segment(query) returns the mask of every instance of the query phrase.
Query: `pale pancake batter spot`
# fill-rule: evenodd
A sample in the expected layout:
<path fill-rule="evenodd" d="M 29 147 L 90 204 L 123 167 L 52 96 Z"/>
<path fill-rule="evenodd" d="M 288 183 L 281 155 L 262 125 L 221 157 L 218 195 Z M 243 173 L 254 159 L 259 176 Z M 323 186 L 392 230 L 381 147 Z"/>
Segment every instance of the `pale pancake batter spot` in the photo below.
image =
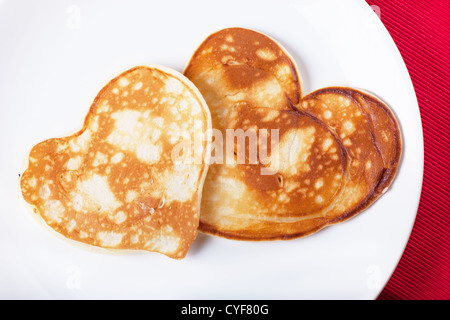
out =
<path fill-rule="evenodd" d="M 316 204 L 317 203 L 322 203 L 324 200 L 322 196 L 318 195 L 315 197 Z"/>
<path fill-rule="evenodd" d="M 178 109 L 181 111 L 185 111 L 188 107 L 189 105 L 187 100 L 182 100 L 180 101 L 179 101 L 178 105 Z"/>
<path fill-rule="evenodd" d="M 173 173 L 166 172 L 162 176 L 166 182 L 165 203 L 167 204 L 173 201 L 183 202 L 188 200 L 193 191 L 195 191 L 197 178 L 198 173 L 196 171 L 198 170 L 198 166 L 192 165 L 180 165 L 178 170 Z"/>
<path fill-rule="evenodd" d="M 113 156 L 111 158 L 111 162 L 116 164 L 120 162 L 123 159 L 124 155 L 122 152 L 119 152 L 117 153 Z"/>
<path fill-rule="evenodd" d="M 72 219 L 66 224 L 66 228 L 69 233 L 73 231 L 77 226 L 76 221 L 73 219 Z"/>
<path fill-rule="evenodd" d="M 259 49 L 256 51 L 256 55 L 262 59 L 270 61 L 274 60 L 278 57 L 277 56 L 274 52 L 269 49 Z"/>
<path fill-rule="evenodd" d="M 275 75 L 276 77 L 285 81 L 289 80 L 289 78 L 292 74 L 292 71 L 289 65 L 284 63 L 282 64 L 278 64 L 276 68 L 276 72 Z"/>
<path fill-rule="evenodd" d="M 108 143 L 114 145 L 120 149 L 134 152 L 137 158 L 142 161 L 146 162 L 150 164 L 157 162 L 161 159 L 162 147 L 158 142 L 161 132 L 159 129 L 155 129 L 151 124 L 151 119 L 147 117 L 147 119 L 141 112 L 126 109 L 112 114 L 112 118 L 115 119 L 115 129 L 106 139 Z"/>
<path fill-rule="evenodd" d="M 227 35 L 225 39 L 225 41 L 229 42 L 233 42 L 234 40 L 232 35 Z"/>
<path fill-rule="evenodd" d="M 352 132 L 354 131 L 354 127 L 353 122 L 349 121 L 347 121 L 343 124 L 346 131 L 347 129 L 347 132 Z"/>
<path fill-rule="evenodd" d="M 103 153 L 99 152 L 97 152 L 94 159 L 93 164 L 94 167 L 101 165 L 106 164 L 109 162 L 108 156 Z"/>
<path fill-rule="evenodd" d="M 34 177 L 33 177 L 29 179 L 28 183 L 29 187 L 33 188 L 35 187 L 37 183 L 37 179 Z"/>
<path fill-rule="evenodd" d="M 180 242 L 179 238 L 173 236 L 169 233 L 166 232 L 166 234 L 162 233 L 159 237 L 154 240 L 150 241 L 145 244 L 145 248 L 146 247 L 152 250 L 158 250 L 170 253 L 175 252 L 180 244 Z"/>
<path fill-rule="evenodd" d="M 125 87 L 129 85 L 129 83 L 130 83 L 128 79 L 124 77 L 123 77 L 119 79 L 119 84 L 121 87 Z"/>
<path fill-rule="evenodd" d="M 41 199 L 48 199 L 50 196 L 51 195 L 51 191 L 48 185 L 46 184 L 44 184 L 39 190 L 39 195 Z"/>
<path fill-rule="evenodd" d="M 127 214 L 123 211 L 118 211 L 117 213 L 110 215 L 109 214 L 110 221 L 111 219 L 114 223 L 119 225 L 127 220 Z"/>
<path fill-rule="evenodd" d="M 59 200 L 49 200 L 44 203 L 44 207 L 45 209 L 43 213 L 47 219 L 51 222 L 61 223 L 65 213 L 65 208 Z"/>
<path fill-rule="evenodd" d="M 183 86 L 181 82 L 179 80 L 172 78 L 171 78 L 166 81 L 165 90 L 167 93 L 180 94 L 181 94 L 183 90 Z"/>
<path fill-rule="evenodd" d="M 76 191 L 72 193 L 72 198 L 74 203 L 77 203 L 77 211 L 85 211 L 110 212 L 121 206 L 121 203 L 116 199 L 114 194 L 110 189 L 107 177 L 94 174 L 92 176 L 78 181 Z"/>
<path fill-rule="evenodd" d="M 138 196 L 138 193 L 137 192 L 133 190 L 129 190 L 126 194 L 126 202 L 129 203 L 133 202 Z"/>
<path fill-rule="evenodd" d="M 100 242 L 102 246 L 107 247 L 117 247 L 122 241 L 122 239 L 124 235 L 123 233 L 107 232 L 98 232 L 97 234 L 97 238 Z"/>
<path fill-rule="evenodd" d="M 174 115 L 177 115 L 178 113 L 178 109 L 177 108 L 173 106 L 174 107 L 170 107 L 169 111 Z"/>
<path fill-rule="evenodd" d="M 321 178 L 317 180 L 316 181 L 314 187 L 315 185 L 315 189 L 320 189 L 323 185 L 324 183 L 322 178 Z"/>
<path fill-rule="evenodd" d="M 343 141 L 344 146 L 351 146 L 352 144 L 351 139 L 347 138 Z"/>
<path fill-rule="evenodd" d="M 155 117 L 154 119 L 153 117 L 153 122 L 159 127 L 161 128 L 164 124 L 164 119 L 161 117 Z"/>
<path fill-rule="evenodd" d="M 155 145 L 149 142 L 145 142 L 140 144 L 139 145 L 135 151 L 137 158 L 140 160 L 150 164 L 155 163 L 159 161 L 161 157 L 162 149 L 159 145 Z"/>

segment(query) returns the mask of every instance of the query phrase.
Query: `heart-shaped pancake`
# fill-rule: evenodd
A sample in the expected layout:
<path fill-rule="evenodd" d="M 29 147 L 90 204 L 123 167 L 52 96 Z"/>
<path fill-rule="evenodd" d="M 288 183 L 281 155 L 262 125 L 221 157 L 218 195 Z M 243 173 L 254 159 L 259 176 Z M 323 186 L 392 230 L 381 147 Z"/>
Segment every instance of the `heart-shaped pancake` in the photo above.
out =
<path fill-rule="evenodd" d="M 155 251 L 177 259 L 185 257 L 189 247 L 196 237 L 199 220 L 199 207 L 204 179 L 206 174 L 211 140 L 211 121 L 208 107 L 196 87 L 179 72 L 160 66 L 139 66 L 124 72 L 109 82 L 97 95 L 85 119 L 83 128 L 76 134 L 66 137 L 46 140 L 33 147 L 30 153 L 28 167 L 21 177 L 21 189 L 24 198 L 46 222 L 49 226 L 65 237 L 88 244 L 105 248 Z M 192 161 L 178 161 L 172 152 L 181 141 L 195 141 L 200 143 L 192 143 Z"/>
<path fill-rule="evenodd" d="M 307 235 L 317 231 L 328 225 L 345 220 L 362 211 L 375 201 L 391 184 L 396 173 L 401 151 L 400 131 L 394 115 L 382 101 L 367 93 L 350 88 L 325 88 L 303 96 L 298 68 L 289 53 L 275 40 L 256 31 L 240 28 L 227 28 L 210 35 L 198 48 L 183 73 L 199 88 L 211 110 L 213 127 L 219 129 L 224 137 L 230 129 L 248 131 L 278 130 L 278 142 L 271 146 L 267 146 L 267 139 L 257 140 L 258 150 L 270 150 L 274 153 L 265 161 L 260 158 L 253 160 L 246 154 L 247 163 L 212 163 L 204 185 L 200 219 L 200 230 L 227 238 L 250 240 L 287 239 Z M 239 146 L 235 148 L 251 152 L 250 148 Z M 269 175 L 263 168 L 271 170 Z"/>

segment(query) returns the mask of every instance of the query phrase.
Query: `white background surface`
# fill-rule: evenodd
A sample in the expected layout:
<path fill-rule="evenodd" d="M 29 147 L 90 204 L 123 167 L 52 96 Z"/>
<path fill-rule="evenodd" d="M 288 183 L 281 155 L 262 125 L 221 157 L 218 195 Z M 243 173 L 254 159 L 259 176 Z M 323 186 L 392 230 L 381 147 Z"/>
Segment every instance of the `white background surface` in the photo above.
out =
<path fill-rule="evenodd" d="M 421 123 L 416 98 L 406 68 L 392 40 L 373 10 L 363 0 L 223 1 L 76 1 L 16 1 L 0 0 L 0 299 L 116 299 L 375 299 L 396 267 L 409 237 L 418 206 L 423 170 L 423 149 Z M 79 129 L 94 97 L 106 82 L 125 69 L 144 63 L 165 65 L 182 72 L 193 52 L 206 36 L 219 29 L 233 26 L 247 27 L 268 34 L 280 42 L 296 60 L 305 83 L 305 94 L 322 87 L 339 85 L 360 88 L 373 92 L 389 104 L 399 119 L 404 141 L 404 151 L 398 175 L 391 189 L 368 210 L 348 221 L 302 239 L 271 242 L 240 242 L 200 234 L 184 260 L 177 261 L 156 253 L 112 254 L 90 250 L 63 239 L 47 228 L 29 211 L 20 196 L 18 174 L 22 173 L 27 155 L 33 145 L 48 138 L 66 135 Z"/>

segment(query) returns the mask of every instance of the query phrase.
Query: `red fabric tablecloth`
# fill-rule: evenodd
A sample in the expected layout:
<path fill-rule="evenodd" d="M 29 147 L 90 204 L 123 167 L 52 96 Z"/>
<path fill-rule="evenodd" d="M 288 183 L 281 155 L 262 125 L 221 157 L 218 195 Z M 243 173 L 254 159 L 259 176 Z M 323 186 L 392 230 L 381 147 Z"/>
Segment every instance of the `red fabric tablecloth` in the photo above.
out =
<path fill-rule="evenodd" d="M 450 0 L 419 1 L 413 0 L 367 0 L 368 4 L 376 11 L 398 47 L 408 69 L 416 92 L 422 120 L 425 155 L 422 193 L 416 220 L 408 244 L 398 265 L 390 280 L 379 296 L 379 300 L 395 299 L 400 300 L 425 300 L 450 299 L 450 175 L 449 162 L 450 132 L 449 128 L 450 116 L 449 62 L 450 30 Z"/>

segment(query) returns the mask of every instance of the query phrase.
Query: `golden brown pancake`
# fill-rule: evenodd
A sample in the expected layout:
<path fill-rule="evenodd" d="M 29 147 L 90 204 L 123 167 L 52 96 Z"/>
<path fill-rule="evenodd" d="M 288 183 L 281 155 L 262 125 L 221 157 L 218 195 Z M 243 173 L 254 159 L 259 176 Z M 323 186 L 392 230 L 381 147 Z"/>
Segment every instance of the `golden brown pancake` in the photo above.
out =
<path fill-rule="evenodd" d="M 259 238 L 285 238 L 297 233 L 299 229 L 287 230 L 284 222 L 296 221 L 315 214 L 327 208 L 342 188 L 347 159 L 345 151 L 336 136 L 315 118 L 297 111 L 288 111 L 270 110 L 275 119 L 267 119 L 267 108 L 253 109 L 245 107 L 236 112 L 237 128 L 241 128 L 247 133 L 249 129 L 244 123 L 248 122 L 259 129 L 279 129 L 279 143 L 270 149 L 270 143 L 267 153 L 270 155 L 266 164 L 257 159 L 256 164 L 247 161 L 243 164 L 211 164 L 204 186 L 201 208 L 201 230 L 223 235 L 232 238 L 252 239 Z M 268 169 L 269 174 L 264 174 L 263 168 Z M 249 154 L 246 148 L 246 161 Z"/>
<path fill-rule="evenodd" d="M 332 221 L 342 221 L 360 212 L 371 204 L 379 196 L 392 180 L 397 167 L 401 148 L 400 144 L 398 127 L 395 122 L 385 121 L 394 120 L 384 103 L 350 88 L 331 87 L 318 90 L 304 97 L 297 107 L 314 115 L 334 131 L 340 138 L 349 155 L 349 163 L 343 189 L 333 205 L 323 212 Z M 387 140 L 383 139 L 386 134 Z"/>
<path fill-rule="evenodd" d="M 352 89 L 351 91 L 353 96 L 362 106 L 370 116 L 370 121 L 377 147 L 379 150 L 383 160 L 384 168 L 383 176 L 377 187 L 376 194 L 381 194 L 385 192 L 392 182 L 396 174 L 400 159 L 402 148 L 401 134 L 399 126 L 395 116 L 388 106 L 380 99 L 368 93 L 358 90 Z"/>
<path fill-rule="evenodd" d="M 274 40 L 258 32 L 241 28 L 229 28 L 217 32 L 209 36 L 194 53 L 184 73 L 199 89 L 210 107 L 213 127 L 219 129 L 225 138 L 227 129 L 259 130 L 264 129 L 279 129 L 279 144 L 270 149 L 279 157 L 268 162 L 252 159 L 246 154 L 246 164 L 212 164 L 205 180 L 200 217 L 200 230 L 209 233 L 233 239 L 252 240 L 287 239 L 308 235 L 328 225 L 345 220 L 364 210 L 380 196 L 392 182 L 397 170 L 401 148 L 400 134 L 396 120 L 389 108 L 380 100 L 366 93 L 349 88 L 325 88 L 302 97 L 300 78 L 294 61 L 282 46 Z M 273 175 L 261 174 L 261 168 L 273 169 Z M 259 142 L 258 149 L 267 147 Z"/>
<path fill-rule="evenodd" d="M 211 122 L 208 108 L 201 95 L 188 79 L 173 70 L 158 66 L 139 66 L 124 72 L 109 82 L 98 94 L 91 107 L 81 130 L 72 136 L 46 140 L 33 147 L 30 153 L 28 166 L 21 179 L 21 189 L 24 198 L 46 222 L 49 226 L 65 237 L 91 245 L 107 248 L 155 251 L 177 259 L 185 257 L 189 247 L 196 237 L 199 220 L 199 206 L 202 188 L 207 169 Z M 181 141 L 199 138 L 200 143 L 193 144 L 191 161 L 181 161 L 173 152 Z"/>
<path fill-rule="evenodd" d="M 217 32 L 211 35 L 201 44 L 192 57 L 184 73 L 189 78 L 200 88 L 206 100 L 212 103 L 219 103 L 223 98 L 230 103 L 242 101 L 259 108 L 266 108 L 286 110 L 289 104 L 297 104 L 302 94 L 302 84 L 293 60 L 285 49 L 274 40 L 267 36 L 254 31 L 242 28 L 228 28 Z"/>

